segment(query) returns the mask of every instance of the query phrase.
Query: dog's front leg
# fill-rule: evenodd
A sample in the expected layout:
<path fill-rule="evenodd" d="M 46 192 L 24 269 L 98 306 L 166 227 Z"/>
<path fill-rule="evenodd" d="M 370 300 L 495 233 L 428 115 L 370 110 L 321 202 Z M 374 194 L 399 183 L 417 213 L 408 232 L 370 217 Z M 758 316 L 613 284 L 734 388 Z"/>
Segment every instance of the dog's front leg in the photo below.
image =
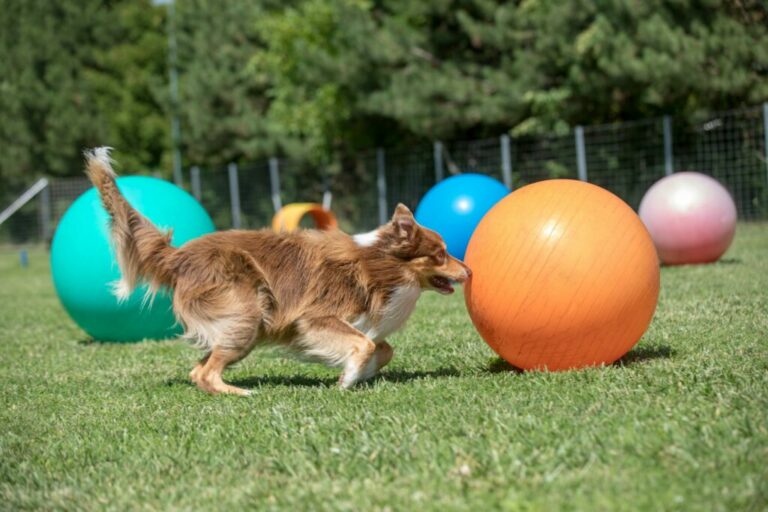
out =
<path fill-rule="evenodd" d="M 391 358 L 391 348 L 385 341 L 383 345 L 378 346 L 371 339 L 348 323 L 336 317 L 304 318 L 298 323 L 299 334 L 291 344 L 293 348 L 313 359 L 318 359 L 332 366 L 341 366 L 343 370 L 339 380 L 339 387 L 346 389 L 361 381 L 371 377 L 382 366 Z M 380 365 L 379 361 L 386 361 Z"/>

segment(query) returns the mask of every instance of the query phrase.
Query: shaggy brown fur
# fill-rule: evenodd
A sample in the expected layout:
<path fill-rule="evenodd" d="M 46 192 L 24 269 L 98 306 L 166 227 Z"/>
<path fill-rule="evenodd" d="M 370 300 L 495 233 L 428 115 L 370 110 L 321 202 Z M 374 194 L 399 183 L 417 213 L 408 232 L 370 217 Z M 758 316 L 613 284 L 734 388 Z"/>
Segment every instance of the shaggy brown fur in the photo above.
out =
<path fill-rule="evenodd" d="M 277 343 L 309 359 L 344 368 L 338 384 L 345 388 L 371 377 L 392 358 L 393 350 L 384 338 L 404 324 L 423 288 L 451 294 L 451 282 L 462 282 L 470 276 L 469 268 L 448 254 L 441 236 L 418 225 L 407 207 L 398 204 L 391 222 L 361 237 L 351 237 L 340 231 L 307 230 L 291 233 L 234 230 L 209 234 L 177 248 L 170 246 L 170 235 L 162 233 L 124 199 L 117 187 L 106 147 L 86 153 L 88 174 L 112 219 L 112 238 L 122 276 L 114 292 L 125 299 L 139 283 L 148 282 L 151 295 L 162 287 L 173 290 L 174 312 L 189 339 L 207 353 L 189 375 L 194 383 L 210 393 L 226 392 L 243 395 L 249 392 L 222 382 L 222 370 L 246 356 L 257 344 Z"/>

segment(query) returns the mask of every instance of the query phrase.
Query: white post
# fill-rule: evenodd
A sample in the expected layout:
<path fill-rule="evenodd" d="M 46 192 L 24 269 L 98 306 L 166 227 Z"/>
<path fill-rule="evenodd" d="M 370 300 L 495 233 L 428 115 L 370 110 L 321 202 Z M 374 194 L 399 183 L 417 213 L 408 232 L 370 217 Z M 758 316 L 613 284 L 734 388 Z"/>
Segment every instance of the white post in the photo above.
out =
<path fill-rule="evenodd" d="M 672 129 L 671 118 L 668 114 L 663 117 L 663 129 L 664 151 L 665 171 L 665 175 L 669 176 L 674 173 L 673 152 L 673 148 Z"/>
<path fill-rule="evenodd" d="M 47 242 L 50 235 L 51 217 L 51 209 L 50 186 L 48 183 L 41 191 L 40 200 L 41 235 L 44 242 Z"/>
<path fill-rule="evenodd" d="M 327 210 L 331 210 L 332 198 L 332 193 L 330 189 L 326 189 L 323 194 L 322 199 L 322 205 L 323 209 Z"/>
<path fill-rule="evenodd" d="M 766 179 L 768 182 L 768 102 L 763 103 L 763 113 L 764 135 L 764 144 L 766 167 Z"/>
<path fill-rule="evenodd" d="M 193 166 L 190 170 L 190 177 L 192 193 L 195 198 L 199 201 L 201 201 L 202 195 L 200 177 L 200 168 L 197 166 Z"/>
<path fill-rule="evenodd" d="M 241 219 L 240 198 L 239 191 L 238 168 L 235 163 L 228 164 L 229 183 L 231 203 L 232 223 L 232 227 L 238 230 L 241 226 Z"/>
<path fill-rule="evenodd" d="M 512 172 L 511 149 L 511 144 L 510 137 L 505 134 L 500 137 L 502 165 L 502 173 L 503 181 L 507 188 L 511 190 L 513 186 L 512 181 Z"/>
<path fill-rule="evenodd" d="M 383 225 L 387 223 L 388 216 L 386 196 L 386 176 L 385 153 L 383 148 L 378 148 L 376 152 L 377 170 L 378 211 L 379 213 L 379 225 Z"/>
<path fill-rule="evenodd" d="M 172 139 L 173 173 L 174 181 L 177 186 L 183 187 L 181 147 L 181 132 L 179 114 L 179 93 L 177 63 L 177 53 L 175 9 L 174 0 L 168 3 L 168 36 L 169 58 L 169 82 L 171 97 L 171 133 Z"/>
<path fill-rule="evenodd" d="M 282 208 L 279 174 L 279 160 L 275 157 L 271 157 L 269 161 L 270 182 L 271 188 L 271 197 L 275 213 L 279 212 Z"/>
<path fill-rule="evenodd" d="M 588 181 L 586 158 L 583 127 L 578 125 L 575 129 L 575 138 L 577 157 L 578 178 L 582 181 Z"/>
<path fill-rule="evenodd" d="M 435 141 L 433 147 L 435 178 L 437 183 L 441 182 L 444 176 L 443 161 L 443 157 L 442 142 L 438 141 Z"/>

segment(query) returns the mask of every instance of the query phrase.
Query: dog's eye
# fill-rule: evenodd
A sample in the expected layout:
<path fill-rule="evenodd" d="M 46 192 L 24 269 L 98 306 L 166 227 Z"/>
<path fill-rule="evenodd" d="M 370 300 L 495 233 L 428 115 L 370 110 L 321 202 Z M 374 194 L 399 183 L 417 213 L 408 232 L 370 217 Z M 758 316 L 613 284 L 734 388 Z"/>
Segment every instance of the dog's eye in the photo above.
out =
<path fill-rule="evenodd" d="M 438 265 L 440 265 L 444 264 L 446 259 L 447 255 L 445 251 L 439 251 L 433 255 L 434 262 Z"/>

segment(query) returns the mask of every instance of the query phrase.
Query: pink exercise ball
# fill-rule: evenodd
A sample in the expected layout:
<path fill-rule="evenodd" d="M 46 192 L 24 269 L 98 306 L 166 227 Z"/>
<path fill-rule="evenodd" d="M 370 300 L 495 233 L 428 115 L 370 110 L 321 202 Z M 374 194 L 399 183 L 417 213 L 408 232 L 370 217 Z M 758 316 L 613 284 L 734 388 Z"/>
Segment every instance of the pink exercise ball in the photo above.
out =
<path fill-rule="evenodd" d="M 647 192 L 640 203 L 639 215 L 650 233 L 656 247 L 661 262 L 668 265 L 716 262 L 729 247 L 735 234 L 737 215 L 735 203 L 726 188 L 713 178 L 703 174 L 692 172 L 680 172 L 663 178 L 655 183 Z"/>

